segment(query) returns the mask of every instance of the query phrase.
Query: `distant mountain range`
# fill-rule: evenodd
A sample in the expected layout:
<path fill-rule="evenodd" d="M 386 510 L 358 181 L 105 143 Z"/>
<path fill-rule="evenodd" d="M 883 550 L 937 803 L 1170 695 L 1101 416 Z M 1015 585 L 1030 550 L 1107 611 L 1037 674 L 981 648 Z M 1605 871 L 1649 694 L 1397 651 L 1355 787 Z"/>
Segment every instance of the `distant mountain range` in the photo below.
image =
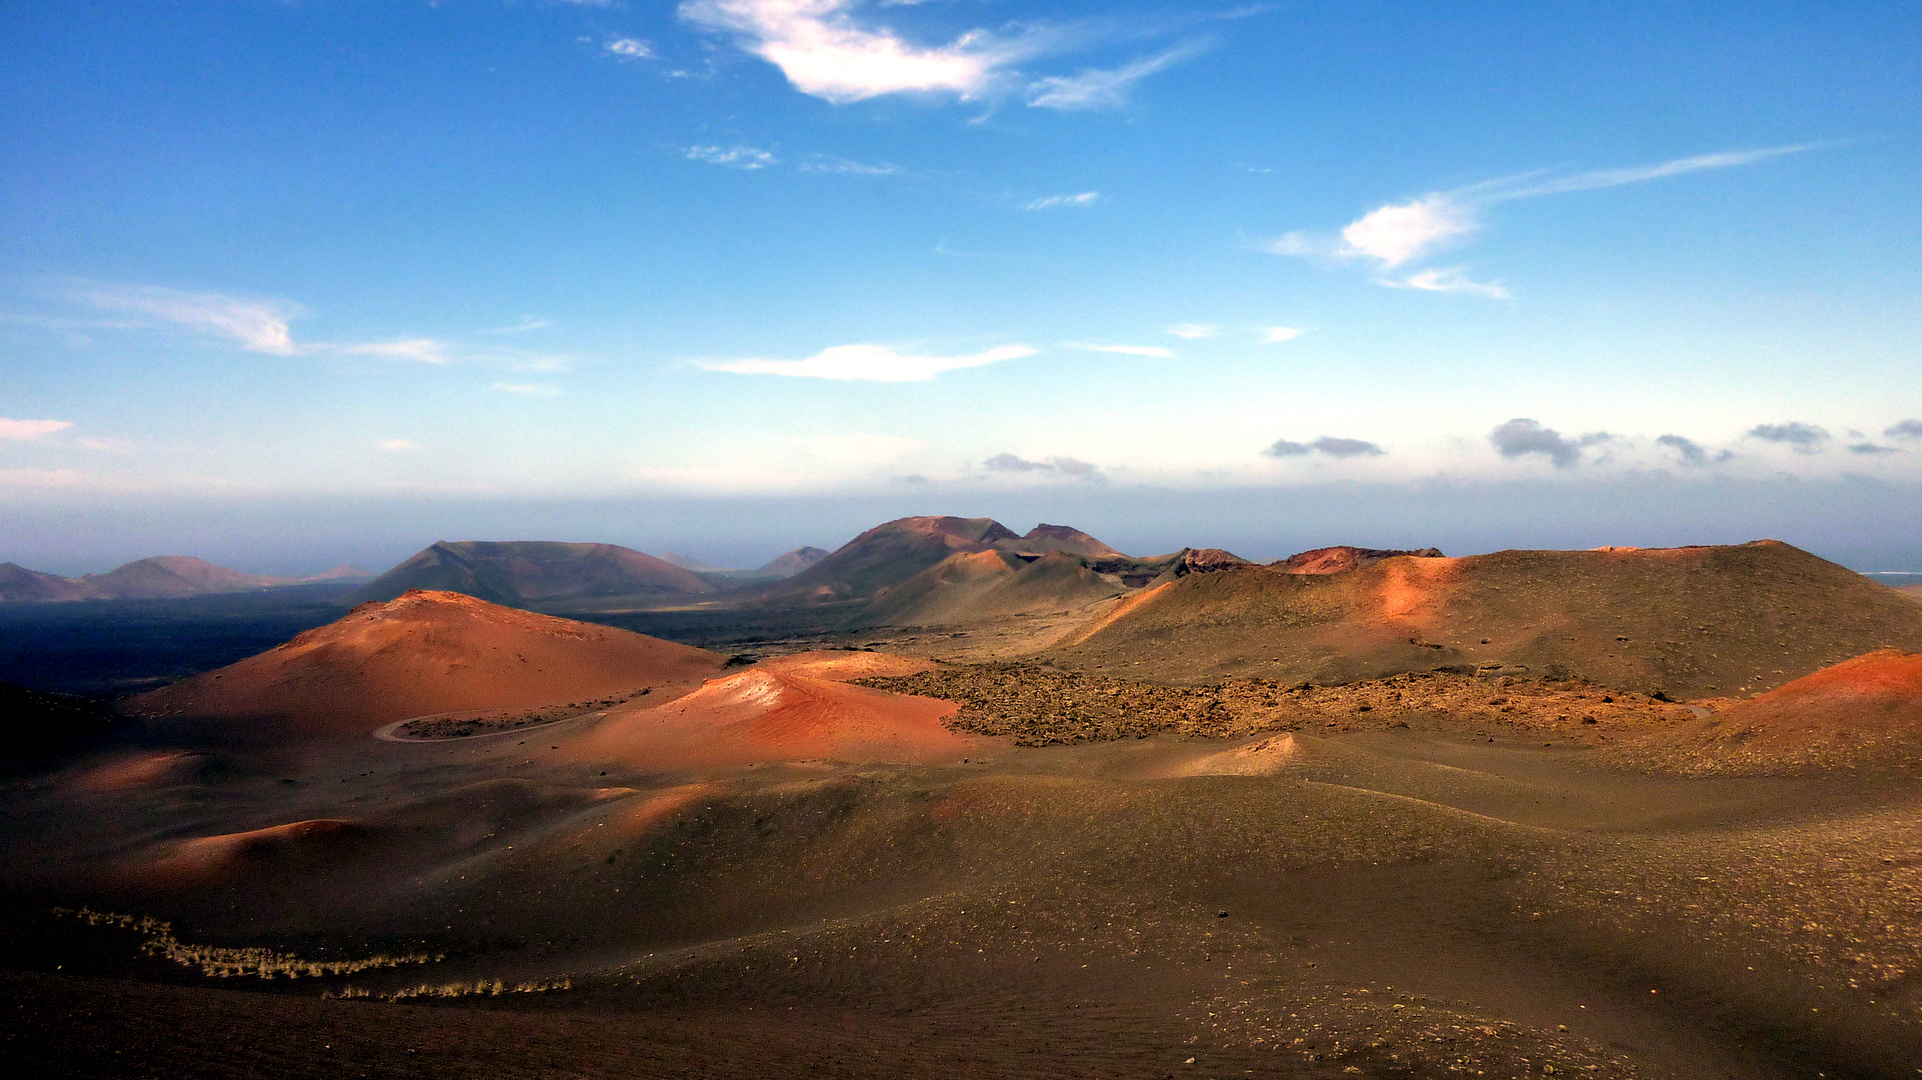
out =
<path fill-rule="evenodd" d="M 809 568 L 831 553 L 818 547 L 804 546 L 785 553 L 757 568 L 751 569 L 729 568 L 710 565 L 688 556 L 670 552 L 657 556 L 663 561 L 701 575 L 709 575 L 733 581 L 763 581 L 784 579 Z"/>
<path fill-rule="evenodd" d="M 276 577 L 251 574 L 218 566 L 197 558 L 182 556 L 157 556 L 128 563 L 106 573 L 72 578 L 31 570 L 10 562 L 0 564 L 0 603 L 127 599 L 170 599 L 213 594 L 243 592 L 293 585 L 364 580 L 374 575 L 346 564 L 309 577 Z"/>
<path fill-rule="evenodd" d="M 536 602 L 616 596 L 696 596 L 717 591 L 719 586 L 693 572 L 653 556 L 618 545 L 537 541 L 499 542 L 474 541 L 436 542 L 351 594 L 350 602 L 388 601 L 414 589 L 455 592 L 503 605 L 520 606 Z"/>

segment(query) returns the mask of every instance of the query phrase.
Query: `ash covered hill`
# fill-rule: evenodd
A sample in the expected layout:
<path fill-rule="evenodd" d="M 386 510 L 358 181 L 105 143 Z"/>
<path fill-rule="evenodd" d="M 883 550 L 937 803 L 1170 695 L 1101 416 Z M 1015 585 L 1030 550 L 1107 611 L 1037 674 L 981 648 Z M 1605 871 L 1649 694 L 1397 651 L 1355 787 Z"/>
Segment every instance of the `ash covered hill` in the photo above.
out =
<path fill-rule="evenodd" d="M 765 606 L 844 605 L 850 624 L 964 623 L 1007 614 L 1079 607 L 1126 591 L 1119 576 L 1094 570 L 1095 560 L 1134 562 L 1085 532 L 1065 526 L 1042 524 L 1022 536 L 991 519 L 928 516 L 898 519 L 868 530 L 803 571 L 756 594 L 752 602 Z"/>
<path fill-rule="evenodd" d="M 900 584 L 883 589 L 869 602 L 868 616 L 878 623 L 897 625 L 961 625 L 1012 615 L 1069 611 L 1120 595 L 1127 590 L 1118 578 L 1096 572 L 1085 557 L 1060 549 L 1037 556 L 1026 556 L 996 549 L 966 554 L 956 554 Z"/>
<path fill-rule="evenodd" d="M 632 692 L 647 686 L 694 680 L 719 671 L 724 659 L 712 653 L 631 632 L 507 608 L 452 592 L 412 591 L 392 601 L 363 604 L 338 621 L 304 633 L 268 652 L 128 700 L 125 711 L 148 718 L 229 722 L 269 735 L 297 737 L 362 733 L 389 722 L 424 715 L 467 710 L 530 707 Z"/>
<path fill-rule="evenodd" d="M 1294 573 L 1287 567 L 1230 566 L 1219 572 L 1190 573 L 1125 599 L 1054 649 L 1052 658 L 1076 667 L 1120 670 L 1188 683 L 1238 676 L 1331 683 L 1436 668 L 1538 676 L 1576 675 L 1607 685 L 1692 697 L 1756 693 L 1877 648 L 1922 649 L 1922 606 L 1860 575 L 1781 542 L 1759 541 L 1736 546 L 1576 551 L 1505 551 L 1459 559 L 1407 554 L 1365 559 L 1331 573 Z"/>
<path fill-rule="evenodd" d="M 514 542 L 439 542 L 428 547 L 351 594 L 350 602 L 389 600 L 415 589 L 456 592 L 500 604 L 516 606 L 545 601 L 618 596 L 690 596 L 716 592 L 717 586 L 699 575 L 642 552 L 609 544 L 526 541 Z"/>
<path fill-rule="evenodd" d="M 783 582 L 761 592 L 760 599 L 767 603 L 828 603 L 868 599 L 893 586 L 897 586 L 952 557 L 992 552 L 1038 556 L 1056 550 L 1091 556 L 1120 554 L 1081 530 L 1044 524 L 1021 536 L 991 518 L 963 518 L 947 516 L 924 516 L 898 519 L 873 527 Z"/>

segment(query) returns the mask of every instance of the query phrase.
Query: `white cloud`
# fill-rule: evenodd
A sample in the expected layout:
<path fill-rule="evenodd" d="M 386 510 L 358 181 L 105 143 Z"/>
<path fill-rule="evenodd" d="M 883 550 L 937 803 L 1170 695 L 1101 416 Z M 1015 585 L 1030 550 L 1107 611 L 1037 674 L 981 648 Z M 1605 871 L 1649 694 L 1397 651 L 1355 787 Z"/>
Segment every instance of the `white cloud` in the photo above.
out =
<path fill-rule="evenodd" d="M 1137 345 L 1089 343 L 1079 342 L 1066 342 L 1063 347 L 1084 351 L 1109 353 L 1160 358 L 1173 358 L 1176 354 L 1166 347 Z"/>
<path fill-rule="evenodd" d="M 905 170 L 898 166 L 886 163 L 869 164 L 821 154 L 811 154 L 800 163 L 800 171 L 807 173 L 864 176 L 894 176 L 903 174 Z"/>
<path fill-rule="evenodd" d="M 1206 46 L 1199 43 L 1191 43 L 1167 50 L 1154 56 L 1142 58 L 1118 68 L 1104 70 L 1088 69 L 1072 76 L 1052 76 L 1039 79 L 1028 88 L 1027 102 L 1030 106 L 1065 111 L 1082 111 L 1125 106 L 1130 88 L 1141 79 L 1198 55 Z"/>
<path fill-rule="evenodd" d="M 1470 208 L 1457 204 L 1446 195 L 1431 195 L 1411 202 L 1381 207 L 1344 228 L 1341 235 L 1345 245 L 1340 254 L 1370 257 L 1381 260 L 1388 267 L 1398 266 L 1446 239 L 1473 231 L 1476 226 Z"/>
<path fill-rule="evenodd" d="M 770 152 L 739 144 L 731 147 L 723 147 L 716 145 L 686 147 L 683 152 L 687 159 L 749 170 L 761 169 L 776 163 L 778 159 Z"/>
<path fill-rule="evenodd" d="M 534 396 L 547 397 L 559 396 L 560 391 L 551 387 L 539 384 L 500 382 L 493 384 L 492 388 L 498 391 L 526 396 Z"/>
<path fill-rule="evenodd" d="M 1098 465 L 1068 456 L 1056 456 L 1043 460 L 1028 460 L 1011 453 L 1003 452 L 986 459 L 982 466 L 990 471 L 1021 474 L 1056 473 L 1083 482 L 1101 482 L 1106 479 Z"/>
<path fill-rule="evenodd" d="M 1528 184 L 1522 182 L 1542 174 L 1536 173 L 1511 181 L 1497 181 L 1485 186 L 1490 192 L 1482 201 L 1495 202 L 1559 193 L 1598 189 L 1659 179 L 1702 170 L 1745 165 L 1775 157 L 1821 148 L 1824 144 L 1804 144 L 1752 150 L 1698 155 L 1650 165 L 1588 171 Z"/>
<path fill-rule="evenodd" d="M 1381 283 L 1392 287 L 1434 292 L 1457 293 L 1492 299 L 1511 299 L 1512 295 L 1507 288 L 1497 282 L 1478 282 L 1468 279 L 1462 267 L 1425 269 L 1398 280 L 1385 279 Z"/>
<path fill-rule="evenodd" d="M 1038 211 L 1064 207 L 1086 207 L 1092 205 L 1100 199 L 1100 193 L 1093 190 L 1071 195 L 1049 196 L 1033 200 L 1023 204 L 1021 208 L 1028 211 Z"/>
<path fill-rule="evenodd" d="M 745 50 L 779 67 L 796 90 L 836 103 L 850 103 L 892 93 L 944 93 L 966 100 L 982 96 L 1002 68 L 1042 51 L 1042 34 L 1007 41 L 981 30 L 970 31 L 945 46 L 921 47 L 905 42 L 891 29 L 863 24 L 849 15 L 854 0 L 688 0 L 679 7 L 681 18 L 701 26 L 738 35 Z"/>
<path fill-rule="evenodd" d="M 386 452 L 397 453 L 417 452 L 423 450 L 421 446 L 411 440 L 402 438 L 395 438 L 382 441 L 378 444 L 380 449 Z"/>
<path fill-rule="evenodd" d="M 1304 231 L 1296 230 L 1284 234 L 1265 244 L 1259 245 L 1260 249 L 1273 254 L 1302 257 L 1330 254 L 1335 253 L 1340 247 L 1329 241 L 1323 240 Z"/>
<path fill-rule="evenodd" d="M 49 420 L 25 420 L 0 418 L 0 440 L 13 441 L 31 441 L 73 427 L 73 423 L 69 421 Z"/>
<path fill-rule="evenodd" d="M 153 286 L 82 283 L 62 291 L 66 297 L 102 310 L 155 318 L 231 342 L 245 350 L 276 355 L 355 355 L 442 365 L 452 362 L 452 345 L 426 337 L 362 343 L 295 342 L 288 321 L 306 313 L 300 305 L 284 300 L 248 300 L 215 293 L 193 293 Z M 534 328 L 547 323 L 526 319 L 521 326 L 500 328 L 500 332 Z M 154 325 L 136 320 L 106 325 L 136 329 Z"/>
<path fill-rule="evenodd" d="M 887 345 L 855 344 L 828 348 L 812 357 L 800 360 L 748 359 L 698 362 L 706 370 L 744 374 L 766 374 L 793 377 L 891 382 L 926 381 L 943 372 L 981 366 L 1005 360 L 1033 355 L 1037 350 L 1024 345 L 1005 345 L 973 354 L 947 357 L 903 355 Z"/>
<path fill-rule="evenodd" d="M 526 332 L 545 328 L 552 325 L 549 320 L 540 319 L 530 315 L 523 315 L 518 323 L 505 326 L 490 328 L 482 332 L 492 334 L 509 334 Z"/>
<path fill-rule="evenodd" d="M 1178 323 L 1167 326 L 1165 331 L 1173 336 L 1191 340 L 1213 337 L 1219 334 L 1220 327 L 1212 324 Z"/>
<path fill-rule="evenodd" d="M 627 59 L 643 59 L 653 57 L 653 50 L 647 41 L 633 38 L 619 38 L 607 42 L 604 47 L 607 52 Z"/>
<path fill-rule="evenodd" d="M 1744 165 L 1779 156 L 1817 148 L 1813 144 L 1691 156 L 1649 165 L 1586 171 L 1558 177 L 1543 169 L 1377 207 L 1342 229 L 1338 240 L 1293 230 L 1261 246 L 1264 251 L 1291 256 L 1328 256 L 1375 259 L 1387 270 L 1422 259 L 1450 240 L 1467 237 L 1479 229 L 1478 208 L 1520 199 L 1633 184 L 1704 170 Z M 1509 299 L 1509 291 L 1501 285 L 1468 281 L 1459 269 L 1431 269 L 1400 279 L 1382 279 L 1380 284 L 1429 291 L 1456 292 L 1493 298 Z"/>
<path fill-rule="evenodd" d="M 1302 332 L 1299 328 L 1280 326 L 1267 327 L 1263 333 L 1263 342 L 1270 344 L 1287 342 L 1299 337 Z"/>
<path fill-rule="evenodd" d="M 85 284 L 72 290 L 72 297 L 102 310 L 153 317 L 228 340 L 249 351 L 289 356 L 298 351 L 290 334 L 289 320 L 303 313 L 299 306 L 276 300 L 247 300 L 214 293 L 195 293 L 150 286 L 105 285 Z"/>
<path fill-rule="evenodd" d="M 447 344 L 433 339 L 417 338 L 396 340 L 389 342 L 376 342 L 334 346 L 315 346 L 320 349 L 353 355 L 360 355 L 438 365 L 444 365 L 450 362 Z"/>

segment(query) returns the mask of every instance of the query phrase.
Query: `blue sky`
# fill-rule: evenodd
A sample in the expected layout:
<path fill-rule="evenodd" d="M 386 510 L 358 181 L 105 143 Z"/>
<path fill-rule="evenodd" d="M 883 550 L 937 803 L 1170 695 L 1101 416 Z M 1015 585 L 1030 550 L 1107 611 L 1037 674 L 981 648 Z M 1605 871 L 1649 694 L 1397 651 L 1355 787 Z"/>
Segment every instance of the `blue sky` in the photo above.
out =
<path fill-rule="evenodd" d="M 333 553 L 378 562 L 436 539 L 488 533 L 701 548 L 739 562 L 797 544 L 843 541 L 863 514 L 946 512 L 1080 519 L 1148 546 L 1225 542 L 1243 505 L 1273 507 L 1272 542 L 1703 543 L 1785 530 L 1806 546 L 1922 560 L 1913 532 L 1861 507 L 1916 504 L 1922 477 L 1922 11 L 1911 4 L 1200 5 L 818 0 L 303 2 L 220 0 L 153 7 L 65 2 L 8 4 L 0 21 L 0 558 L 69 571 L 170 548 L 271 569 Z M 1453 533 L 1419 492 L 1458 491 L 1488 528 Z M 1576 529 L 1560 492 L 1620 510 Z"/>

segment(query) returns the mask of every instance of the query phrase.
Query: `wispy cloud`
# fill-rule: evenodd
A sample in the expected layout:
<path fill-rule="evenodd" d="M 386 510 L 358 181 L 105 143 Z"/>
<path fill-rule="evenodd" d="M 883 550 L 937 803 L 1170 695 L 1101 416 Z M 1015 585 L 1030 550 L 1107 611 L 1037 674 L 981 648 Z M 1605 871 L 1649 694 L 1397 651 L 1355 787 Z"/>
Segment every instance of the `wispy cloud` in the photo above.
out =
<path fill-rule="evenodd" d="M 1220 332 L 1220 326 L 1211 324 L 1185 323 L 1177 323 L 1166 326 L 1166 332 L 1173 336 L 1189 340 L 1202 339 L 1217 336 Z"/>
<path fill-rule="evenodd" d="M 730 147 L 715 145 L 689 146 L 682 150 L 686 159 L 747 170 L 757 170 L 776 164 L 778 160 L 773 153 L 749 146 L 738 144 Z"/>
<path fill-rule="evenodd" d="M 436 365 L 445 365 L 451 362 L 448 344 L 434 339 L 415 338 L 383 342 L 375 342 L 341 345 L 309 346 L 310 349 L 330 351 L 345 354 L 415 362 Z"/>
<path fill-rule="evenodd" d="M 1078 47 L 1090 40 L 1090 27 L 1056 27 L 1037 22 L 1015 23 L 1002 32 L 974 28 L 943 44 L 916 44 L 877 19 L 873 10 L 857 15 L 861 0 L 685 0 L 678 9 L 682 19 L 698 27 L 732 36 L 743 50 L 776 66 L 797 91 L 841 105 L 893 94 L 920 94 L 968 101 L 1019 94 L 1029 106 L 1071 112 L 1124 106 L 1133 87 L 1143 79 L 1200 54 L 1209 47 L 1205 40 L 1185 43 L 1116 67 L 1034 78 L 1018 70 L 1025 62 Z M 900 0 L 883 0 L 877 7 L 913 6 Z"/>
<path fill-rule="evenodd" d="M 966 100 L 982 97 L 1002 70 L 1054 47 L 1051 34 L 1034 30 L 1013 38 L 1003 38 L 983 30 L 970 31 L 946 45 L 923 47 L 906 42 L 892 30 L 853 18 L 854 0 L 688 0 L 678 8 L 682 18 L 701 27 L 734 35 L 746 51 L 776 65 L 798 91 L 836 103 L 851 103 L 893 93 L 942 93 Z"/>
<path fill-rule="evenodd" d="M 644 40 L 633 38 L 617 38 L 607 42 L 604 46 L 605 52 L 627 59 L 643 59 L 650 58 L 654 55 L 651 45 Z"/>
<path fill-rule="evenodd" d="M 1507 288 L 1498 282 L 1479 282 L 1469 279 L 1463 267 L 1425 269 L 1399 279 L 1382 279 L 1381 283 L 1391 287 L 1443 293 L 1457 293 L 1493 299 L 1511 299 L 1512 295 Z"/>
<path fill-rule="evenodd" d="M 1206 43 L 1193 41 L 1112 69 L 1086 69 L 1076 75 L 1044 77 L 1032 83 L 1027 92 L 1027 102 L 1030 106 L 1065 111 L 1082 111 L 1121 107 L 1126 104 L 1129 91 L 1140 80 L 1198 55 L 1207 48 Z"/>
<path fill-rule="evenodd" d="M 1006 345 L 971 354 L 952 356 L 920 356 L 900 353 L 887 345 L 855 344 L 828 348 L 810 358 L 795 360 L 748 359 L 697 362 L 697 366 L 707 370 L 740 374 L 764 374 L 791 377 L 889 382 L 926 381 L 946 371 L 977 367 L 1036 354 L 1036 350 L 1026 345 Z"/>
<path fill-rule="evenodd" d="M 510 325 L 490 328 L 482 332 L 492 334 L 516 334 L 546 328 L 553 324 L 548 320 L 537 318 L 530 315 L 524 315 L 518 322 Z"/>
<path fill-rule="evenodd" d="M 306 313 L 302 306 L 287 300 L 242 298 L 218 293 L 198 293 L 153 286 L 85 282 L 68 284 L 53 291 L 61 299 L 133 318 L 100 324 L 120 329 L 151 329 L 170 325 L 251 352 L 282 356 L 367 357 L 395 361 L 447 366 L 458 357 L 485 363 L 501 361 L 500 357 L 463 350 L 450 342 L 424 337 L 362 342 L 295 341 L 289 321 Z M 498 328 L 492 332 L 513 332 L 548 325 L 542 321 L 528 319 L 518 326 Z"/>
<path fill-rule="evenodd" d="M 1336 238 L 1299 231 L 1290 232 L 1259 246 L 1274 254 L 1370 260 L 1386 271 L 1423 259 L 1452 243 L 1464 241 L 1480 229 L 1482 208 L 1515 200 L 1634 184 L 1706 170 L 1741 166 L 1818 148 L 1816 143 L 1691 156 L 1653 164 L 1555 175 L 1553 170 L 1540 170 L 1379 206 L 1344 227 Z M 1378 278 L 1383 285 L 1428 291 L 1451 292 L 1497 299 L 1511 298 L 1507 289 L 1499 284 L 1470 281 L 1460 267 L 1424 270 L 1406 276 Z"/>
<path fill-rule="evenodd" d="M 550 386 L 539 384 L 503 382 L 496 382 L 492 388 L 498 391 L 524 396 L 551 397 L 559 396 L 560 391 Z"/>
<path fill-rule="evenodd" d="M 1302 330 L 1298 328 L 1282 326 L 1267 327 L 1263 332 L 1263 342 L 1267 344 L 1276 344 L 1294 340 L 1301 335 Z"/>
<path fill-rule="evenodd" d="M 1076 194 L 1049 196 L 1035 199 L 1023 204 L 1021 208 L 1028 211 L 1039 211 L 1065 207 L 1089 207 L 1101 198 L 1099 191 L 1092 190 Z"/>
<path fill-rule="evenodd" d="M 392 453 L 404 453 L 417 452 L 423 449 L 420 445 L 411 440 L 403 438 L 393 438 L 382 441 L 378 445 L 382 451 Z"/>
<path fill-rule="evenodd" d="M 249 351 L 289 356 L 296 352 L 288 321 L 304 313 L 299 306 L 285 301 L 243 299 L 215 293 L 196 293 L 151 286 L 84 283 L 69 289 L 68 297 L 100 310 L 154 318 L 189 329 L 194 332 L 230 341 Z"/>
<path fill-rule="evenodd" d="M 1830 147 L 1834 144 L 1814 143 L 1692 156 L 1649 165 L 1587 171 L 1565 176 L 1536 180 L 1540 174 L 1530 174 L 1514 180 L 1499 180 L 1465 190 L 1468 194 L 1480 190 L 1478 201 L 1491 203 L 1551 194 L 1599 189 L 1654 180 L 1698 171 L 1747 165 L 1776 157 Z"/>
<path fill-rule="evenodd" d="M 1890 438 L 1915 439 L 1922 439 L 1922 420 L 1914 419 L 1908 419 L 1899 422 L 1885 429 L 1883 435 Z"/>
<path fill-rule="evenodd" d="M 822 154 L 810 154 L 799 163 L 800 172 L 808 173 L 878 177 L 901 175 L 906 171 L 898 166 L 886 163 L 864 163 Z"/>
<path fill-rule="evenodd" d="M 0 440 L 21 442 L 34 440 L 74 427 L 73 422 L 47 419 L 31 420 L 0 418 Z"/>
<path fill-rule="evenodd" d="M 1084 342 L 1065 342 L 1062 347 L 1083 351 L 1141 356 L 1159 358 L 1173 358 L 1176 354 L 1170 349 L 1160 346 L 1094 343 Z"/>

